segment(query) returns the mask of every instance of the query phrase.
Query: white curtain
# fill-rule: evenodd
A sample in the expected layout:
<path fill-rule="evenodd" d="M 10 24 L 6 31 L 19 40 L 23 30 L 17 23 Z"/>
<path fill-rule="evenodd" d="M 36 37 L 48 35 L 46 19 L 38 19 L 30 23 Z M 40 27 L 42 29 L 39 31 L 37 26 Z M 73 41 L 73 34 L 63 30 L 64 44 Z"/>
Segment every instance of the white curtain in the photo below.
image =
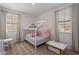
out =
<path fill-rule="evenodd" d="M 4 11 L 0 11 L 0 38 L 5 39 L 6 37 L 6 21 L 5 16 L 6 12 Z"/>
<path fill-rule="evenodd" d="M 73 11 L 72 15 L 73 19 L 73 26 L 72 24 L 73 28 L 72 26 L 73 30 L 73 38 L 72 42 L 73 44 L 72 45 L 74 50 L 79 52 L 79 5 L 78 4 L 74 4 L 73 7 L 72 11 L 73 9 L 72 13 Z"/>

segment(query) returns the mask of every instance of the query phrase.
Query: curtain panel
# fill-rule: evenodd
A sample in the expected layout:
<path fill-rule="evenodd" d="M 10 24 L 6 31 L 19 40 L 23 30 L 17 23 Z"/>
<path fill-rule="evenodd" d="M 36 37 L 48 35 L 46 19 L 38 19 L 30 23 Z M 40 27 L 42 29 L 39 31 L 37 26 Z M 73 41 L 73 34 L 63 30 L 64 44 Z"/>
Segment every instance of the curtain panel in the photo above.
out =
<path fill-rule="evenodd" d="M 1 39 L 5 39 L 6 37 L 6 12 L 4 11 L 0 11 L 0 35 Z"/>
<path fill-rule="evenodd" d="M 74 50 L 79 52 L 79 5 L 78 4 L 74 4 L 72 10 L 72 15 L 73 23 L 72 27 L 73 31 L 72 29 L 73 33 L 73 37 L 72 42 L 73 44 L 72 45 Z"/>

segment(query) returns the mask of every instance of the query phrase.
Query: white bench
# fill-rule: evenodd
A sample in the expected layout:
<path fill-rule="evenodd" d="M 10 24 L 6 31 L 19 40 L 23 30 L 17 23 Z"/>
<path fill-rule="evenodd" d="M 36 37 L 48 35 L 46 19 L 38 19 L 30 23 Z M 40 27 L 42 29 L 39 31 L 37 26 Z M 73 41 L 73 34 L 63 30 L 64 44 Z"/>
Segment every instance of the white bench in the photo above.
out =
<path fill-rule="evenodd" d="M 57 42 L 53 41 L 48 41 L 46 44 L 48 45 L 48 49 L 55 52 L 55 53 L 59 54 L 63 54 L 65 49 L 67 46 L 68 45 Z"/>

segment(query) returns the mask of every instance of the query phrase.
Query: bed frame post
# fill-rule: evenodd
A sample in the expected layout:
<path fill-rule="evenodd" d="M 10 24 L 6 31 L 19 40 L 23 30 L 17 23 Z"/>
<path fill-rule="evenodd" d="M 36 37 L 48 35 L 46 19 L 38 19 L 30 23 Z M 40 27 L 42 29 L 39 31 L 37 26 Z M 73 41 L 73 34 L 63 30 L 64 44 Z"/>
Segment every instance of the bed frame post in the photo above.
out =
<path fill-rule="evenodd" d="M 35 30 L 35 54 L 37 49 L 37 43 L 36 45 L 37 39 L 36 40 L 37 33 L 37 27 Z"/>

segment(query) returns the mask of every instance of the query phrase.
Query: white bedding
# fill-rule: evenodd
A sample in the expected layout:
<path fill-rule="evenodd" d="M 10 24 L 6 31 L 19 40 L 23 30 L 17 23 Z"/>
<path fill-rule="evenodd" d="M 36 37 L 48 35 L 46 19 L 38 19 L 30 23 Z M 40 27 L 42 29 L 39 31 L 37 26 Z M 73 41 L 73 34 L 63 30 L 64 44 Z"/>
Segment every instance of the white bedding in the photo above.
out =
<path fill-rule="evenodd" d="M 37 46 L 48 41 L 49 39 L 47 37 L 39 36 L 35 37 L 37 38 L 31 37 L 26 36 L 25 39 L 26 40 L 30 43 L 34 45 L 35 46 Z"/>

